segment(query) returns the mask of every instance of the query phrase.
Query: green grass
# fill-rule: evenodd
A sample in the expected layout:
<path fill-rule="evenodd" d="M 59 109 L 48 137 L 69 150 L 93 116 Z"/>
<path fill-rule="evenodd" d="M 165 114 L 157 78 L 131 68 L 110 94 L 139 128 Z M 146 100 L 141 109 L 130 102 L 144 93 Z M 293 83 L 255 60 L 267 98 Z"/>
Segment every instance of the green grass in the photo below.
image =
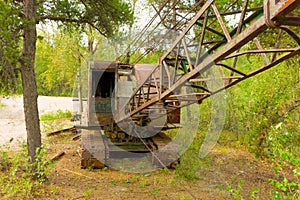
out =
<path fill-rule="evenodd" d="M 40 120 L 42 121 L 53 120 L 65 118 L 71 118 L 72 116 L 72 115 L 71 111 L 67 110 L 65 111 L 59 110 L 55 113 L 48 113 L 40 116 Z"/>
<path fill-rule="evenodd" d="M 48 113 L 40 116 L 41 124 L 41 131 L 45 133 L 48 133 L 54 131 L 60 130 L 64 128 L 67 122 L 66 119 L 70 119 L 72 116 L 72 115 L 71 111 L 66 110 L 66 111 L 59 110 L 55 113 Z"/>

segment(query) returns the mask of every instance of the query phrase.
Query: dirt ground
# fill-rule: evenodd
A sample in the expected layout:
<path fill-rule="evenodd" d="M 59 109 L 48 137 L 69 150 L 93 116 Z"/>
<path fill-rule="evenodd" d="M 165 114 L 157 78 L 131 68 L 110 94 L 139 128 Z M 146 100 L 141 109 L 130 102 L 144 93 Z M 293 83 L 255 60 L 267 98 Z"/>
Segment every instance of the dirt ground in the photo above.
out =
<path fill-rule="evenodd" d="M 80 168 L 80 155 L 77 153 L 80 148 L 80 140 L 73 141 L 74 132 L 50 137 L 48 146 L 49 158 L 63 150 L 66 154 L 56 163 L 56 167 L 50 176 L 46 194 L 42 199 L 68 199 L 72 200 L 79 199 L 109 199 L 113 200 L 124 199 L 235 199 L 229 193 L 228 186 L 232 187 L 234 191 L 244 197 L 244 199 L 253 199 L 257 197 L 262 200 L 266 199 L 271 199 L 271 187 L 268 182 L 270 178 L 275 178 L 269 162 L 257 159 L 251 154 L 245 150 L 233 148 L 229 146 L 217 145 L 215 149 L 211 153 L 205 164 L 197 170 L 196 178 L 191 180 L 181 176 L 176 175 L 176 170 L 170 170 L 160 169 L 156 171 L 143 174 L 132 174 L 113 170 L 106 168 L 99 170 L 89 170 Z M 259 189 L 259 192 L 251 197 L 250 193 L 255 189 Z M 237 184 L 240 183 L 240 190 Z"/>
<path fill-rule="evenodd" d="M 181 162 L 181 165 L 187 165 L 195 171 L 195 178 L 189 178 L 179 174 L 178 169 L 174 170 L 159 169 L 159 170 L 142 174 L 136 174 L 121 172 L 106 168 L 100 170 L 92 169 L 81 169 L 80 164 L 80 155 L 78 152 L 81 147 L 81 143 L 80 139 L 75 141 L 71 139 L 77 134 L 69 132 L 49 137 L 44 137 L 42 142 L 47 143 L 48 158 L 50 158 L 62 151 L 65 153 L 57 162 L 45 186 L 45 193 L 35 199 L 65 199 L 69 200 L 82 199 L 88 199 L 92 200 L 97 199 L 109 200 L 128 199 L 175 199 L 234 199 L 234 195 L 229 193 L 231 187 L 236 196 L 240 195 L 247 199 L 253 199 L 257 197 L 262 200 L 266 199 L 271 199 L 271 193 L 272 189 L 268 182 L 270 178 L 275 178 L 271 165 L 268 161 L 260 160 L 256 159 L 254 155 L 245 150 L 241 147 L 236 148 L 236 144 L 225 141 L 220 141 L 202 164 L 193 166 L 193 159 L 201 159 L 199 158 L 192 158 Z M 25 140 L 26 136 L 21 96 L 11 98 L 0 98 L 0 141 L 0 145 L 7 141 L 12 137 Z M 59 98 L 39 97 L 39 104 L 40 114 L 54 112 L 59 109 L 64 110 L 68 109 L 72 110 L 72 98 Z M 189 168 L 186 168 L 181 174 L 189 174 Z M 251 196 L 251 192 L 256 189 L 260 191 L 256 194 Z"/>

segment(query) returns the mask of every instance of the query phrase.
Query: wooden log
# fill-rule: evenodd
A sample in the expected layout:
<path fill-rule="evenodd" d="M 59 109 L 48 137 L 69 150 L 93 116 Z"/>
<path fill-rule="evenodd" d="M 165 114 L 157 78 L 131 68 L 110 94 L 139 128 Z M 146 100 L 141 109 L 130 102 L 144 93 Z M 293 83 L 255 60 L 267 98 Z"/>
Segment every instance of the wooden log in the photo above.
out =
<path fill-rule="evenodd" d="M 62 151 L 53 156 L 50 160 L 52 161 L 56 161 L 62 158 L 63 155 L 65 155 L 65 153 L 66 152 Z"/>
<path fill-rule="evenodd" d="M 74 141 L 76 141 L 80 139 L 81 137 L 81 135 L 79 134 L 75 136 L 71 139 Z"/>
<path fill-rule="evenodd" d="M 52 136 L 61 134 L 67 132 L 71 131 L 72 132 L 76 132 L 76 128 L 74 126 L 69 128 L 68 128 L 56 131 L 45 134 L 48 136 Z"/>

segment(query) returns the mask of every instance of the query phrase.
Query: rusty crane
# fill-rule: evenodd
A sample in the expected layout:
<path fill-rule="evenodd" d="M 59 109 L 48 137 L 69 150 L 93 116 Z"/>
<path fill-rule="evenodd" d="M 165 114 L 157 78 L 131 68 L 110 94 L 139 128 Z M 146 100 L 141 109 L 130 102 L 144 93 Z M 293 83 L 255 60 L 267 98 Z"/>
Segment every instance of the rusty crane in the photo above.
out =
<path fill-rule="evenodd" d="M 89 61 L 88 82 L 88 95 L 84 110 L 80 115 L 80 126 L 82 137 L 83 149 L 81 167 L 113 165 L 114 159 L 138 157 L 141 153 L 153 165 L 160 167 L 174 164 L 179 158 L 180 144 L 171 144 L 171 139 L 160 130 L 177 127 L 172 125 L 180 123 L 180 109 L 189 105 L 201 102 L 205 99 L 235 85 L 240 82 L 267 70 L 292 57 L 300 55 L 300 48 L 299 25 L 300 27 L 299 0 L 265 0 L 258 6 L 251 6 L 251 0 L 233 0 L 224 5 L 217 0 L 201 0 L 196 3 L 186 15 L 181 15 L 177 23 L 173 23 L 169 31 L 165 35 L 173 33 L 171 37 L 167 37 L 167 43 L 162 42 L 166 37 L 162 37 L 148 49 L 144 49 L 140 56 L 132 63 L 126 63 L 122 59 L 118 62 L 96 61 Z M 156 64 L 138 64 L 144 55 L 150 53 L 159 44 L 165 44 L 169 47 Z M 246 69 L 239 65 L 239 61 L 251 56 L 261 56 L 264 62 L 263 66 Z M 165 5 L 170 1 L 166 0 L 157 11 L 156 17 L 160 19 L 160 23 L 167 19 L 169 11 Z M 205 77 L 209 70 L 215 70 L 219 72 L 212 77 Z M 222 83 L 215 87 L 209 87 L 209 83 L 217 80 Z M 165 116 L 163 123 L 150 123 Z M 142 42 L 147 40 L 140 35 L 137 39 Z M 263 43 L 261 38 L 268 38 L 269 43 Z M 153 27 L 157 28 L 159 24 L 153 25 L 156 20 L 151 20 Z M 192 89 L 182 91 L 187 86 Z M 282 42 L 288 38 L 288 42 Z M 115 164 L 113 167 L 118 168 Z"/>

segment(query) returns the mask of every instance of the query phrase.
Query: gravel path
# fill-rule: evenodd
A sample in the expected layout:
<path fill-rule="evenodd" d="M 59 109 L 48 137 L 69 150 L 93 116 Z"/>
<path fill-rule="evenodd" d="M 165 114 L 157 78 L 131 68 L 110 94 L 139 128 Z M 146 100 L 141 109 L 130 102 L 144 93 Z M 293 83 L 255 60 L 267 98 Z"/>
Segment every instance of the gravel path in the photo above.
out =
<path fill-rule="evenodd" d="M 23 96 L 11 96 L 9 97 L 0 97 L 0 146 L 7 143 L 12 137 L 15 144 L 18 141 L 26 141 L 26 132 L 24 116 L 23 101 Z M 57 112 L 58 109 L 64 111 L 68 110 L 72 111 L 73 109 L 72 97 L 55 97 L 39 96 L 38 99 L 39 114 L 42 115 L 48 113 Z"/>

